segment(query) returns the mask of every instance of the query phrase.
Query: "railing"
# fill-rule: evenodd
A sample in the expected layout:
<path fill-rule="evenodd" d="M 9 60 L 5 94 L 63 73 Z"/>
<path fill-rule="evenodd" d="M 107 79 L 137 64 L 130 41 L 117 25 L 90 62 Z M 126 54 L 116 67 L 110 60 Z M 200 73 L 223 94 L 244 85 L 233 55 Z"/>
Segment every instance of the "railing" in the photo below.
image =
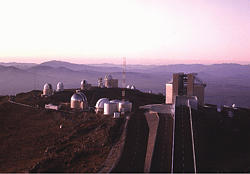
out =
<path fill-rule="evenodd" d="M 188 99 L 188 105 L 190 117 L 190 123 L 191 131 L 192 145 L 193 154 L 194 166 L 194 173 L 197 173 L 196 166 L 196 160 L 195 149 L 194 145 L 195 147 L 194 142 L 193 129 L 192 120 L 192 116 L 191 107 Z"/>

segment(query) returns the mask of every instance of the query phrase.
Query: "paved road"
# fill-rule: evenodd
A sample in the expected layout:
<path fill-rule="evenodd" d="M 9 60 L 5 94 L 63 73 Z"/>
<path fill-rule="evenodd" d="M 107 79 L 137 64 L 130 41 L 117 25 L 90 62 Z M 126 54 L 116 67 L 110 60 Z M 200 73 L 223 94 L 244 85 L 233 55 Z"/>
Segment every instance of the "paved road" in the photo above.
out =
<path fill-rule="evenodd" d="M 151 172 L 156 172 L 169 173 L 171 172 L 172 150 L 172 145 L 173 125 L 173 118 L 171 114 L 158 114 L 159 116 L 159 125 L 157 133 L 155 148 L 153 156 L 151 168 Z"/>
<path fill-rule="evenodd" d="M 174 148 L 173 171 L 175 173 L 190 173 L 194 173 L 195 172 L 194 159 L 191 129 L 189 109 L 187 106 L 179 106 L 181 107 L 176 107 L 175 120 L 174 144 Z"/>

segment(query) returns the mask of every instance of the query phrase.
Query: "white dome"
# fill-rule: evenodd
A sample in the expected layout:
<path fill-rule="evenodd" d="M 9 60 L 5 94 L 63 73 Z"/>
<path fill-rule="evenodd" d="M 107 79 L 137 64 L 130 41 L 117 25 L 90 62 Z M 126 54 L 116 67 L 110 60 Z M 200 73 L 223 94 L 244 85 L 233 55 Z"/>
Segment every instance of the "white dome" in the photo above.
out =
<path fill-rule="evenodd" d="M 112 75 L 108 74 L 107 74 L 104 79 L 107 80 L 111 80 L 112 79 Z"/>
<path fill-rule="evenodd" d="M 87 81 L 86 80 L 82 80 L 81 83 L 81 85 L 86 85 L 87 83 Z"/>
<path fill-rule="evenodd" d="M 44 85 L 44 90 L 51 89 L 52 89 L 52 85 L 47 83 Z"/>
<path fill-rule="evenodd" d="M 130 85 L 126 85 L 128 86 L 125 88 L 130 89 L 131 88 Z"/>
<path fill-rule="evenodd" d="M 59 91 L 64 89 L 64 86 L 62 82 L 58 82 L 57 87 L 58 92 Z"/>
<path fill-rule="evenodd" d="M 104 108 L 104 103 L 109 103 L 109 99 L 105 98 L 102 98 L 98 100 L 96 104 L 96 108 Z"/>
<path fill-rule="evenodd" d="M 77 101 L 82 102 L 86 102 L 87 100 L 86 96 L 81 92 L 80 92 L 73 94 L 71 98 L 71 101 Z"/>
<path fill-rule="evenodd" d="M 135 89 L 136 89 L 134 85 L 132 85 L 130 89 L 134 90 Z"/>

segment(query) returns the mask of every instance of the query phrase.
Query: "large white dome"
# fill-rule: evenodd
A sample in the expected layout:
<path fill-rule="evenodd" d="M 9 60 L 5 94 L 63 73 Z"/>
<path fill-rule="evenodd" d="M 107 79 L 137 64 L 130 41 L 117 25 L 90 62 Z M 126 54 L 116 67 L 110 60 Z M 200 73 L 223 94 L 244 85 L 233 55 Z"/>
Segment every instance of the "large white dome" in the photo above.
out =
<path fill-rule="evenodd" d="M 86 102 L 87 100 L 86 96 L 81 92 L 80 92 L 73 94 L 71 98 L 71 101 L 77 101 L 82 102 Z"/>

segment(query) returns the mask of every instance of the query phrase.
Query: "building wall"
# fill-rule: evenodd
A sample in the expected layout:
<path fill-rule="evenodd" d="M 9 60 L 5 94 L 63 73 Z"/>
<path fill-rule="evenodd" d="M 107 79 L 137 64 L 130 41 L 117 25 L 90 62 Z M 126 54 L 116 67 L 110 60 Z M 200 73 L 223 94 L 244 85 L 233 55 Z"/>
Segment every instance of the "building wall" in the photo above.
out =
<path fill-rule="evenodd" d="M 166 84 L 166 99 L 165 103 L 168 104 L 173 104 L 173 85 L 171 84 Z"/>
<path fill-rule="evenodd" d="M 188 77 L 187 84 L 188 82 L 187 89 L 187 96 L 189 96 L 189 97 L 194 95 L 194 75 L 192 74 L 188 74 L 187 77 Z"/>

